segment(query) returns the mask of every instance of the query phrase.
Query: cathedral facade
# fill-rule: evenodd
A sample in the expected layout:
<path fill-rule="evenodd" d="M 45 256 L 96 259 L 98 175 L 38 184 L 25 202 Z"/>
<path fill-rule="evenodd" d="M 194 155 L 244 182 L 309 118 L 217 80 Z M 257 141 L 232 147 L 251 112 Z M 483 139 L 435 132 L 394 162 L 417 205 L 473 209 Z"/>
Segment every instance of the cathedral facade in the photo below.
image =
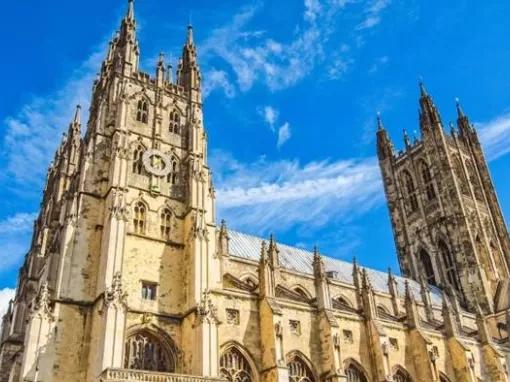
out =
<path fill-rule="evenodd" d="M 207 161 L 207 144 L 202 107 L 201 80 L 192 30 L 189 26 L 176 78 L 160 56 L 154 77 L 139 70 L 140 51 L 138 44 L 133 0 L 129 0 L 119 33 L 112 40 L 93 89 L 89 121 L 82 137 L 79 106 L 49 169 L 41 209 L 35 224 L 31 247 L 20 270 L 16 294 L 3 318 L 0 342 L 0 382 L 204 382 L 208 381 L 251 382 L 446 382 L 509 381 L 510 341 L 508 336 L 510 240 L 475 129 L 458 105 L 458 126 L 447 134 L 434 104 L 422 85 L 420 101 L 421 140 L 412 141 L 405 136 L 406 151 L 396 153 L 380 119 L 377 149 L 403 278 L 324 256 L 316 249 L 308 251 L 278 243 L 272 236 L 265 240 L 229 229 L 224 221 L 216 225 L 215 194 Z"/>

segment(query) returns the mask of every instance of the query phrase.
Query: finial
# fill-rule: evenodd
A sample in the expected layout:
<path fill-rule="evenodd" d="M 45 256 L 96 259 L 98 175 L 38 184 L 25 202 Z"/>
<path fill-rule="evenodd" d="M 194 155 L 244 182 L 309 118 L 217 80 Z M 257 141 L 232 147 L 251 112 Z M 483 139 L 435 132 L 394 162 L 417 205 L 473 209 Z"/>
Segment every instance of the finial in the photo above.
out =
<path fill-rule="evenodd" d="M 193 44 L 193 27 L 190 21 L 190 23 L 187 28 L 187 43 L 189 44 Z"/>
<path fill-rule="evenodd" d="M 134 0 L 128 0 L 128 7 L 127 18 L 131 20 L 134 20 Z"/>
<path fill-rule="evenodd" d="M 381 113 L 379 112 L 377 112 L 377 120 L 378 130 L 384 130 L 384 126 L 382 122 Z"/>
<path fill-rule="evenodd" d="M 319 249 L 317 245 L 314 245 L 313 251 L 314 257 L 315 258 L 320 258 L 320 253 Z"/>
<path fill-rule="evenodd" d="M 422 97 L 424 97 L 428 95 L 423 82 L 423 78 L 420 77 L 419 83 L 420 93 Z"/>
<path fill-rule="evenodd" d="M 78 124 L 82 123 L 81 122 L 81 106 L 79 103 L 76 107 L 75 113 L 73 121 L 73 123 Z"/>
<path fill-rule="evenodd" d="M 451 135 L 454 136 L 456 135 L 456 130 L 454 125 L 450 120 L 449 124 L 450 130 Z"/>
<path fill-rule="evenodd" d="M 460 101 L 458 97 L 455 98 L 456 103 L 456 107 L 458 116 L 458 118 L 463 118 L 465 116 L 461 106 L 460 103 Z"/>
<path fill-rule="evenodd" d="M 411 146 L 411 142 L 408 134 L 406 129 L 404 127 L 403 131 L 404 141 L 406 148 L 409 148 Z"/>

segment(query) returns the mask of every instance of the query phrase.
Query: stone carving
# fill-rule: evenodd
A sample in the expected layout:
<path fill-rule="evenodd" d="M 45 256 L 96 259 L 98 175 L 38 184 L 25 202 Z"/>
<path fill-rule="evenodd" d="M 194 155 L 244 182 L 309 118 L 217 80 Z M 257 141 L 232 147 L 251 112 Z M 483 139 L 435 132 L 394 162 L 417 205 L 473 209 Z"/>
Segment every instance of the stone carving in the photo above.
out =
<path fill-rule="evenodd" d="M 35 299 L 33 303 L 32 309 L 32 313 L 34 316 L 38 316 L 42 318 L 52 320 L 54 319 L 53 315 L 53 311 L 50 305 L 51 301 L 50 298 L 50 294 L 48 284 L 45 280 L 41 285 L 39 292 Z"/>
<path fill-rule="evenodd" d="M 156 149 L 150 149 L 145 151 L 143 155 L 143 163 L 146 170 L 149 173 L 159 177 L 164 177 L 168 175 L 172 170 L 172 163 L 170 158 L 166 155 L 160 151 Z M 155 158 L 155 160 L 152 159 Z"/>
<path fill-rule="evenodd" d="M 199 324 L 205 322 L 218 324 L 221 322 L 218 318 L 217 311 L 217 307 L 213 303 L 211 299 L 209 290 L 205 290 L 202 297 L 201 301 L 197 309 L 197 316 Z"/>
<path fill-rule="evenodd" d="M 123 308 L 127 306 L 127 293 L 123 291 L 121 274 L 122 273 L 118 272 L 113 275 L 112 285 L 105 290 L 104 297 L 104 302 L 107 307 Z"/>

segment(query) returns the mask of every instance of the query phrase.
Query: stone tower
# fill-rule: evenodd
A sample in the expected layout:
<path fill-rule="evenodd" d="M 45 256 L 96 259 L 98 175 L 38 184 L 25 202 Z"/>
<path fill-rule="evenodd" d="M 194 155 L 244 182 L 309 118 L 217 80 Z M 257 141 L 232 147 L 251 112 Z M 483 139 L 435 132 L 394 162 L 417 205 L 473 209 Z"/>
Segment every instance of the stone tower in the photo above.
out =
<path fill-rule="evenodd" d="M 486 312 L 500 311 L 508 307 L 508 287 L 510 256 L 510 243 L 507 230 L 476 130 L 457 102 L 457 128 L 451 127 L 451 133 L 446 133 L 438 111 L 431 97 L 420 83 L 419 115 L 421 139 L 412 141 L 404 130 L 405 149 L 397 154 L 379 117 L 378 123 L 377 142 L 378 154 L 402 275 L 421 281 L 422 277 L 429 283 L 452 291 L 466 307 L 473 309 L 479 304 Z"/>
<path fill-rule="evenodd" d="M 128 9 L 119 31 L 110 44 L 98 78 L 94 84 L 88 125 L 84 138 L 80 136 L 80 112 L 79 107 L 49 170 L 40 214 L 35 223 L 32 245 L 21 271 L 16 296 L 11 309 L 14 324 L 4 323 L 5 338 L 9 338 L 9 351 L 3 351 L 2 370 L 10 372 L 0 381 L 36 380 L 53 381 L 96 381 L 104 370 L 134 366 L 126 364 L 138 360 L 136 353 L 150 348 L 157 353 L 149 368 L 153 370 L 172 370 L 194 375 L 218 376 L 217 333 L 214 305 L 207 291 L 218 286 L 220 276 L 215 237 L 214 192 L 207 162 L 207 148 L 202 113 L 201 79 L 192 29 L 189 25 L 175 81 L 161 54 L 153 77 L 139 70 L 140 50 L 136 35 L 136 25 L 133 0 L 129 0 Z M 132 342 L 125 346 L 126 336 L 133 336 Z M 163 339 L 156 344 L 151 342 L 156 335 Z"/>

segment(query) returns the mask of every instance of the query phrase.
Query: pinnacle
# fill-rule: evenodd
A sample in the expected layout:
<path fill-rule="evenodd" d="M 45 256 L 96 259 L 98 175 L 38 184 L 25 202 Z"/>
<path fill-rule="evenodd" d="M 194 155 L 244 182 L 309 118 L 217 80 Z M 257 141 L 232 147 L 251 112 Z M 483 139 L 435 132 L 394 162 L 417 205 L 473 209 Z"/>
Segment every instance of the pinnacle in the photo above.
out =
<path fill-rule="evenodd" d="M 81 122 L 81 106 L 79 103 L 76 107 L 75 113 L 73 121 L 73 123 L 78 124 L 82 123 Z"/>
<path fill-rule="evenodd" d="M 187 33 L 187 44 L 193 44 L 193 27 L 190 22 L 187 28 L 188 32 Z"/>
<path fill-rule="evenodd" d="M 134 0 L 128 0 L 128 7 L 127 18 L 131 20 L 134 20 Z"/>

